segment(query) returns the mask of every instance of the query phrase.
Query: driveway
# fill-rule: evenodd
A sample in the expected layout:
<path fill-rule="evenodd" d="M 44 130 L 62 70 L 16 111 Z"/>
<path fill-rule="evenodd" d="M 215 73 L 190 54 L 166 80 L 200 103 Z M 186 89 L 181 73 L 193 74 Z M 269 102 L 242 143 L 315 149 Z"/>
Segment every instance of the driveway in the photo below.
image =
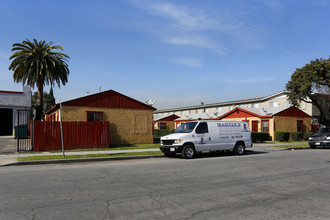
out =
<path fill-rule="evenodd" d="M 0 154 L 14 153 L 17 152 L 17 140 L 15 140 L 14 136 L 0 136 Z"/>

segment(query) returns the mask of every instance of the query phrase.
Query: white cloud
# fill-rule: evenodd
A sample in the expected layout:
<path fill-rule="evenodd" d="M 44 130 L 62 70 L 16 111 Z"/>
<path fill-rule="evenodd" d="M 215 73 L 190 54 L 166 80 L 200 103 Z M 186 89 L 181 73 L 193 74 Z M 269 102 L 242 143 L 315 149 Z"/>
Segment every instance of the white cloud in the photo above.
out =
<path fill-rule="evenodd" d="M 255 83 L 260 83 L 264 82 L 271 81 L 275 80 L 275 77 L 267 77 L 265 78 L 261 78 L 255 79 L 257 78 L 243 79 L 236 79 L 238 80 L 230 79 L 225 79 L 224 81 L 228 83 L 236 83 L 240 84 Z"/>
<path fill-rule="evenodd" d="M 226 48 L 224 48 L 218 45 L 217 43 L 211 41 L 213 40 L 207 38 L 203 36 L 191 36 L 187 37 L 183 36 L 178 36 L 180 37 L 169 37 L 162 40 L 164 41 L 171 44 L 185 46 L 190 46 L 198 48 L 208 49 L 212 50 L 220 55 L 225 55 L 226 53 Z"/>
<path fill-rule="evenodd" d="M 151 11 L 151 13 L 160 15 L 170 19 L 176 22 L 175 24 L 178 28 L 185 29 L 188 31 L 197 31 L 211 29 L 215 29 L 214 22 L 211 18 L 205 18 L 208 16 L 200 12 L 197 12 L 197 10 L 181 7 L 177 5 L 171 3 L 165 2 L 160 2 L 156 3 L 152 2 L 154 3 L 149 7 Z"/>
<path fill-rule="evenodd" d="M 202 61 L 201 61 L 197 59 L 191 58 L 180 57 L 178 58 L 172 59 L 171 62 L 177 64 L 191 67 L 198 68 L 202 68 L 203 64 Z"/>
<path fill-rule="evenodd" d="M 142 21 L 143 25 L 149 25 L 146 27 L 140 27 L 151 32 L 162 41 L 170 44 L 188 47 L 194 47 L 209 50 L 221 55 L 226 55 L 231 47 L 235 47 L 251 49 L 261 49 L 265 47 L 264 38 L 264 29 L 259 26 L 248 21 L 246 13 L 241 9 L 219 8 L 215 9 L 203 3 L 203 8 L 194 7 L 188 4 L 183 5 L 174 1 L 144 0 L 127 0 L 148 13 L 158 17 L 150 22 Z"/>

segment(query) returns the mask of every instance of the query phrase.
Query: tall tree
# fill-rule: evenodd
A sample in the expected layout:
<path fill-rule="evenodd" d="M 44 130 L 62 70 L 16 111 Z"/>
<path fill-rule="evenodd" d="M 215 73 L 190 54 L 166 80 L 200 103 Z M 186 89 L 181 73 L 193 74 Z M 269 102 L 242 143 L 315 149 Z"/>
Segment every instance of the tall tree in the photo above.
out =
<path fill-rule="evenodd" d="M 330 111 L 329 106 L 330 106 L 330 102 L 329 98 L 327 98 L 330 93 L 329 89 L 330 87 L 330 59 L 317 59 L 312 61 L 301 68 L 297 68 L 295 72 L 292 74 L 291 79 L 286 85 L 286 87 L 288 98 L 291 104 L 299 107 L 299 104 L 303 101 L 307 103 L 311 103 L 316 106 L 320 113 L 320 115 L 318 119 L 320 124 L 326 125 L 330 125 L 330 119 L 328 115 Z"/>
<path fill-rule="evenodd" d="M 65 85 L 68 80 L 69 70 L 67 62 L 70 57 L 64 53 L 53 51 L 56 50 L 64 50 L 60 45 L 53 45 L 54 42 L 38 41 L 34 38 L 33 41 L 26 40 L 21 43 L 17 43 L 13 44 L 12 51 L 15 51 L 9 59 L 13 60 L 8 69 L 14 71 L 13 77 L 15 82 L 30 85 L 33 89 L 36 85 L 38 92 L 37 109 L 36 120 L 41 120 L 43 104 L 43 88 L 45 84 L 53 86 L 55 84 L 57 84 L 59 88 L 61 84 Z"/>
<path fill-rule="evenodd" d="M 53 90 L 51 86 L 49 93 L 45 92 L 43 94 L 43 104 L 42 113 L 44 113 L 46 112 L 52 107 L 56 104 L 55 99 L 53 95 Z M 32 108 L 36 109 L 37 105 L 38 96 L 38 92 L 34 92 L 31 98 L 31 104 Z"/>

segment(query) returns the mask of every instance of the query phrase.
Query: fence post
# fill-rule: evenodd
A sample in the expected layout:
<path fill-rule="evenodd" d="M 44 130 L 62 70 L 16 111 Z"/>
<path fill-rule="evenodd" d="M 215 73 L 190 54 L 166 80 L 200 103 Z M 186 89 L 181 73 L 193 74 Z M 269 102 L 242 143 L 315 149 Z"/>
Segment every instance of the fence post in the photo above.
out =
<path fill-rule="evenodd" d="M 60 103 L 60 124 L 61 138 L 62 147 L 63 157 L 65 157 L 64 147 L 63 136 L 62 120 L 62 109 L 61 100 Z"/>

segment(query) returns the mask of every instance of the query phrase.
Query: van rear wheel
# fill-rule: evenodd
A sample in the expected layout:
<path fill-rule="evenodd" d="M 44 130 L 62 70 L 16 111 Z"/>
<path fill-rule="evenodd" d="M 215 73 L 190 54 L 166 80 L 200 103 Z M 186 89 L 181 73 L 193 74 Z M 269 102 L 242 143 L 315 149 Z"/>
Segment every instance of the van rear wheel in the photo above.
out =
<path fill-rule="evenodd" d="M 185 159 L 193 159 L 191 158 L 195 157 L 196 152 L 195 151 L 194 146 L 193 146 L 189 144 L 190 145 L 186 145 L 183 149 L 182 153 L 182 157 Z"/>
<path fill-rule="evenodd" d="M 235 147 L 234 148 L 234 154 L 239 155 L 243 155 L 245 152 L 245 146 L 241 143 L 237 143 Z"/>

